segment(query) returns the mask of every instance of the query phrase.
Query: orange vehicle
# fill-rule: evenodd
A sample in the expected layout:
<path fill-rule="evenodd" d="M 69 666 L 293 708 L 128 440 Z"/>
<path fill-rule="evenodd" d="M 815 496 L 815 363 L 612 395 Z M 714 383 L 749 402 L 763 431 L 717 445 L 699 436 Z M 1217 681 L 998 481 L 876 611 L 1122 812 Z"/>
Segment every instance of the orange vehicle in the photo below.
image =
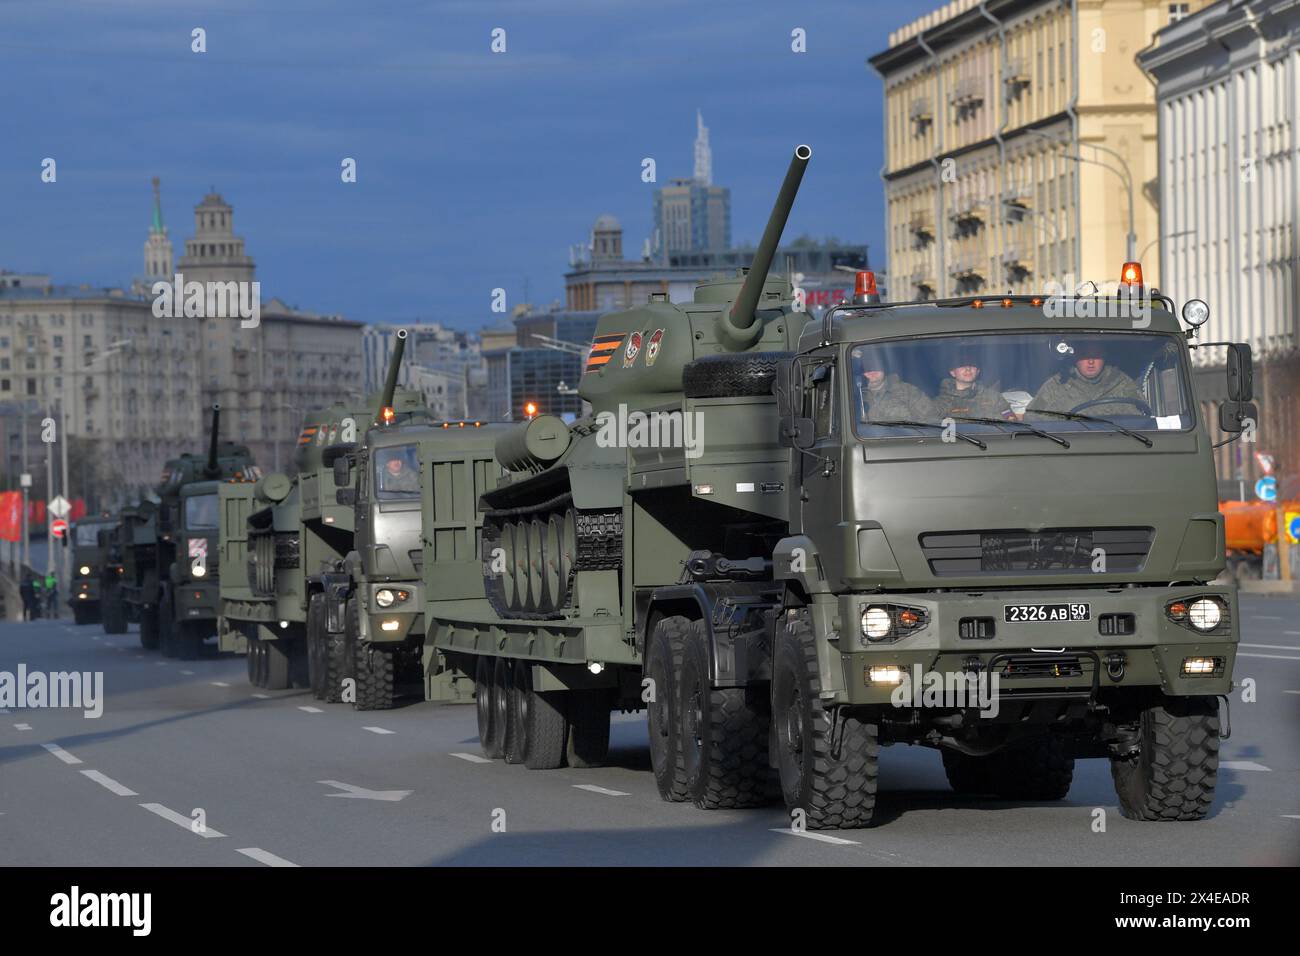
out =
<path fill-rule="evenodd" d="M 1219 508 L 1225 519 L 1225 542 L 1229 571 L 1236 577 L 1262 577 L 1264 544 L 1276 542 L 1278 537 L 1277 516 L 1279 506 L 1288 511 L 1300 510 L 1300 500 L 1283 503 L 1255 501 L 1220 501 Z"/>

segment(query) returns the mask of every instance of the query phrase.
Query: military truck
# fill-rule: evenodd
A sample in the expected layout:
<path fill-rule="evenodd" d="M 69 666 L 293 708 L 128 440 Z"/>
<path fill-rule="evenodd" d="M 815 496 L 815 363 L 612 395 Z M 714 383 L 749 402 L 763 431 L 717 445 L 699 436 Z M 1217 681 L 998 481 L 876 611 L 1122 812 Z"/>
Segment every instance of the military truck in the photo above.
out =
<path fill-rule="evenodd" d="M 101 617 L 101 576 L 106 563 L 107 545 L 101 541 L 101 532 L 110 531 L 117 523 L 109 515 L 82 517 L 73 525 L 69 533 L 71 538 L 73 579 L 67 603 L 73 612 L 74 620 L 77 625 L 99 622 Z"/>
<path fill-rule="evenodd" d="M 102 558 L 98 568 L 97 582 L 100 599 L 100 614 L 102 627 L 105 633 L 112 634 L 125 633 L 128 628 L 128 609 L 122 593 L 125 569 L 123 516 L 120 512 L 97 527 L 97 539 Z"/>
<path fill-rule="evenodd" d="M 162 648 L 164 655 L 191 659 L 199 654 L 204 640 L 216 631 L 218 597 L 216 549 L 218 533 L 218 487 L 225 478 L 256 479 L 260 476 L 246 445 L 219 441 L 220 408 L 213 405 L 208 455 L 185 454 L 168 462 L 152 497 L 122 511 L 121 546 L 124 570 L 120 592 L 130 620 L 139 621 L 141 645 L 148 649 Z"/>
<path fill-rule="evenodd" d="M 1125 264 L 1119 291 L 1080 298 L 1007 295 L 902 304 L 880 302 L 870 273 L 862 273 L 854 300 L 808 323 L 789 283 L 767 273 L 811 150 L 798 147 L 750 270 L 732 282 L 704 282 L 692 302 L 676 306 L 653 295 L 647 305 L 601 317 L 579 389 L 594 415 L 571 426 L 547 416 L 520 424 L 496 445 L 508 475 L 483 497 L 483 579 L 494 615 L 439 615 L 435 646 L 475 680 L 484 752 L 539 768 L 603 760 L 611 710 L 647 707 L 651 761 L 662 798 L 712 808 L 761 804 L 779 792 L 795 820 L 811 828 L 857 828 L 873 822 L 880 746 L 902 742 L 940 749 L 951 786 L 962 792 L 1051 801 L 1066 795 L 1076 757 L 1109 758 L 1122 813 L 1139 820 L 1201 819 L 1212 804 L 1220 733 L 1219 698 L 1229 693 L 1238 635 L 1236 588 L 1210 584 L 1225 564 L 1208 425 L 1191 391 L 1188 353 L 1209 306 L 1188 301 L 1181 328 L 1171 299 L 1142 287 L 1139 264 Z M 1253 415 L 1249 349 L 1229 345 L 1229 400 L 1219 408 L 1219 427 L 1237 433 Z M 959 372 L 1006 408 L 997 414 L 936 414 L 934 397 Z"/>

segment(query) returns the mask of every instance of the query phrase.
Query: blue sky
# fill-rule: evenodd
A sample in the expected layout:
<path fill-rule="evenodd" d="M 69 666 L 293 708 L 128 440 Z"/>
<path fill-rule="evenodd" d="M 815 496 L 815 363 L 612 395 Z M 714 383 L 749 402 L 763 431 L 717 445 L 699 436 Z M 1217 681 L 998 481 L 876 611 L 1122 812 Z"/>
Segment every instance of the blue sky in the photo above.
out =
<path fill-rule="evenodd" d="M 806 233 L 871 244 L 872 262 L 883 267 L 881 84 L 864 59 L 885 47 L 888 33 L 930 7 L 872 2 L 750 0 L 573 0 L 404 2 L 119 0 L 0 2 L 0 84 L 8 101 L 0 128 L 0 269 L 52 272 L 56 281 L 120 286 L 140 272 L 154 174 L 163 180 L 164 213 L 178 257 L 193 229 L 192 208 L 213 185 L 235 208 L 235 227 L 256 260 L 263 296 L 366 321 L 438 320 L 469 329 L 491 321 L 490 290 L 503 286 L 512 305 L 528 290 L 535 303 L 561 298 L 569 245 L 584 241 L 597 214 L 613 212 L 624 224 L 626 253 L 636 255 L 651 227 L 651 189 L 640 177 L 642 157 L 656 158 L 659 182 L 691 173 L 696 107 L 711 129 L 715 182 L 733 190 L 733 241 L 757 240 L 794 144 L 807 141 L 815 151 L 785 237 Z M 357 159 L 358 183 L 340 182 L 342 158 Z M 807 30 L 808 53 L 790 53 L 790 31 Z M 44 157 L 58 160 L 58 183 L 39 181 Z M 207 30 L 207 54 L 189 51 L 193 27 Z M 488 51 L 494 27 L 506 29 L 507 53 Z"/>

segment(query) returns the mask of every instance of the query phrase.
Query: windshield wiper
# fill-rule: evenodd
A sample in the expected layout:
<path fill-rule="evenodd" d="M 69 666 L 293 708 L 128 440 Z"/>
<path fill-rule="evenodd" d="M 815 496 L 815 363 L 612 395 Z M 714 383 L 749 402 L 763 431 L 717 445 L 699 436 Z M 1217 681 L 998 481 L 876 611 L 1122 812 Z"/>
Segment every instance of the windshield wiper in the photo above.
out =
<path fill-rule="evenodd" d="M 1152 441 L 1145 436 L 1131 430 L 1109 419 L 1072 412 L 1064 412 L 1042 409 L 1029 409 L 1028 412 L 1040 413 L 1056 416 L 1070 420 L 1101 423 L 1111 426 L 1120 432 L 1130 436 L 1142 443 L 1147 447 L 1153 447 Z"/>
<path fill-rule="evenodd" d="M 1051 440 L 1066 448 L 1070 447 L 1069 442 L 1057 436 L 1037 428 L 1029 423 L 1014 420 L 1010 421 L 986 417 L 969 417 L 953 416 L 955 421 L 989 424 L 1000 426 L 1019 426 L 1025 428 L 1028 433 Z M 1012 437 L 1018 434 L 1013 432 Z"/>
<path fill-rule="evenodd" d="M 911 427 L 934 428 L 943 430 L 947 427 L 941 424 L 910 420 L 887 420 L 885 421 L 868 421 L 863 424 L 875 426 L 892 427 Z M 984 450 L 988 449 L 986 443 L 972 436 L 954 431 L 955 436 Z"/>

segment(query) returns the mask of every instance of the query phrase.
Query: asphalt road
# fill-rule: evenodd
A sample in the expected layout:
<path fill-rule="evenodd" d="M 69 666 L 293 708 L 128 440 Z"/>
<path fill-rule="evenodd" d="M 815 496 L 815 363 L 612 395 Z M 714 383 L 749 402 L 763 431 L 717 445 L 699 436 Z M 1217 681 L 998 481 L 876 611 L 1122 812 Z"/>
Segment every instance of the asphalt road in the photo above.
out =
<path fill-rule="evenodd" d="M 1216 804 L 1209 820 L 1187 824 L 1134 823 L 1120 817 L 1105 760 L 1079 761 L 1068 800 L 1045 806 L 956 796 L 948 789 L 937 752 L 895 746 L 883 750 L 877 828 L 833 834 L 792 834 L 783 808 L 710 812 L 659 801 L 650 771 L 643 716 L 616 717 L 610 766 L 592 770 L 530 771 L 480 757 L 472 706 L 419 703 L 377 714 L 314 702 L 307 691 L 260 692 L 248 686 L 242 657 L 177 662 L 140 650 L 136 633 L 106 637 L 98 626 L 73 627 L 67 620 L 0 624 L 0 671 L 101 671 L 104 684 L 104 712 L 97 720 L 70 709 L 0 710 L 0 862 L 10 865 L 121 866 L 626 864 L 867 866 L 1043 864 L 1185 866 L 1300 863 L 1300 600 L 1243 596 L 1244 637 L 1235 677 L 1255 680 L 1255 703 L 1233 696 L 1231 740 L 1224 741 Z M 1098 807 L 1104 812 L 1105 832 L 1094 830 Z M 201 810 L 204 827 L 190 822 Z"/>

